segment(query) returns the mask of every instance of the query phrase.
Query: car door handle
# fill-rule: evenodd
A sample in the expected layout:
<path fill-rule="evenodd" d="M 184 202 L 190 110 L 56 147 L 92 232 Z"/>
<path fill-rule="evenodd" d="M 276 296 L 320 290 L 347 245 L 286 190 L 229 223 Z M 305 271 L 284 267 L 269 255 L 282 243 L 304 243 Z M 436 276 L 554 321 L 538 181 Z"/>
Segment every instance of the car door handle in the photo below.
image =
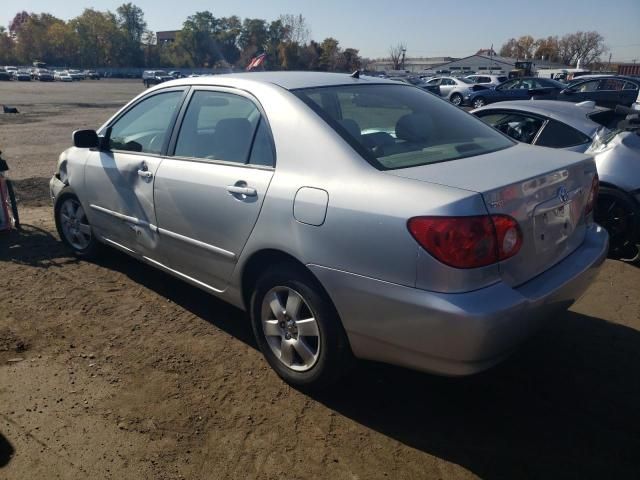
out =
<path fill-rule="evenodd" d="M 139 176 L 145 179 L 150 179 L 153 177 L 153 173 L 147 170 L 145 170 L 139 169 L 137 172 Z"/>
<path fill-rule="evenodd" d="M 228 192 L 235 194 L 239 194 L 252 197 L 257 196 L 257 192 L 255 188 L 250 187 L 233 185 L 230 185 L 226 187 Z"/>

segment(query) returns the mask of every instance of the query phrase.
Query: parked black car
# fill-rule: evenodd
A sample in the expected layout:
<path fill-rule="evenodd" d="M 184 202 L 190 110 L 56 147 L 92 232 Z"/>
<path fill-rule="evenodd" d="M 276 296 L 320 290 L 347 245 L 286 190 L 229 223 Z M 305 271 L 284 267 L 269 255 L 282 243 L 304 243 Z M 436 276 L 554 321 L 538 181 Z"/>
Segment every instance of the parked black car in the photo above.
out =
<path fill-rule="evenodd" d="M 92 70 L 85 70 L 84 74 L 86 79 L 96 80 L 100 80 L 100 76 L 96 71 Z"/>
<path fill-rule="evenodd" d="M 471 92 L 463 98 L 462 105 L 466 105 L 478 108 L 490 103 L 515 100 L 526 100 L 534 97 L 539 99 L 552 100 L 557 98 L 559 93 L 567 86 L 555 80 L 536 77 L 521 77 L 509 80 L 497 86 L 488 89 Z"/>
<path fill-rule="evenodd" d="M 155 85 L 175 79 L 166 72 L 162 70 L 153 70 L 149 71 L 143 71 L 143 82 L 146 88 Z"/>
<path fill-rule="evenodd" d="M 640 79 L 631 77 L 617 76 L 607 76 L 580 80 L 573 82 L 558 94 L 558 100 L 562 100 L 574 102 L 593 101 L 599 106 L 610 108 L 615 108 L 616 105 L 621 105 L 629 107 L 635 102 L 640 102 Z"/>
<path fill-rule="evenodd" d="M 12 73 L 7 71 L 4 68 L 0 68 L 0 81 L 8 81 L 12 80 Z"/>

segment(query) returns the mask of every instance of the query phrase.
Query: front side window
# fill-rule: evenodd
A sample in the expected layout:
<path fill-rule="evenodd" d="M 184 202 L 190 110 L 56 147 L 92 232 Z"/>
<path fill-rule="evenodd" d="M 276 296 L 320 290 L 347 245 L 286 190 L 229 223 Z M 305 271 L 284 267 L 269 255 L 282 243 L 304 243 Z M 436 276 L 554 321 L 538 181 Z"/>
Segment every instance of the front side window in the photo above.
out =
<path fill-rule="evenodd" d="M 175 151 L 175 156 L 198 158 L 239 163 L 247 163 L 255 132 L 261 116 L 259 111 L 252 101 L 242 96 L 228 93 L 202 90 L 194 93 L 191 99 L 182 123 L 177 140 Z"/>
<path fill-rule="evenodd" d="M 167 138 L 177 109 L 183 96 L 183 91 L 171 91 L 153 95 L 139 102 L 118 119 L 112 126 L 109 149 L 156 154 L 160 154 Z"/>
<path fill-rule="evenodd" d="M 400 85 L 363 85 L 326 87 L 296 90 L 295 94 L 317 113 L 368 161 L 377 168 L 382 170 L 412 167 L 484 154 L 512 146 L 513 142 L 472 116 L 424 91 Z"/>
<path fill-rule="evenodd" d="M 599 82 L 600 81 L 596 80 L 594 81 L 590 81 L 576 86 L 575 89 L 576 91 L 581 93 L 588 92 L 596 91 L 598 88 Z"/>
<path fill-rule="evenodd" d="M 533 140 L 544 123 L 543 119 L 514 112 L 487 111 L 485 112 L 479 112 L 478 115 L 484 122 L 499 130 L 517 141 L 530 144 Z"/>
<path fill-rule="evenodd" d="M 624 90 L 638 90 L 638 86 L 635 83 L 631 82 L 626 82 L 624 86 Z"/>

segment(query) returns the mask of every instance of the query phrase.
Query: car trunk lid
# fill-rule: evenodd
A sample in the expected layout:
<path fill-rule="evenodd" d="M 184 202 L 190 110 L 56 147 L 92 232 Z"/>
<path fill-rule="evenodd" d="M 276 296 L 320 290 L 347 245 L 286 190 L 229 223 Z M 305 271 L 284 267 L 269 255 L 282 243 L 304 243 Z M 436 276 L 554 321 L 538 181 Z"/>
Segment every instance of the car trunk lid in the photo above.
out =
<path fill-rule="evenodd" d="M 523 237 L 523 244 L 518 254 L 501 262 L 500 269 L 503 280 L 514 287 L 521 284 L 546 270 L 567 256 L 583 242 L 586 229 L 585 208 L 596 169 L 592 158 L 582 155 L 520 144 L 510 148 L 484 155 L 417 167 L 386 171 L 394 175 L 473 191 L 481 194 L 490 214 L 505 214 L 514 218 L 520 226 Z"/>

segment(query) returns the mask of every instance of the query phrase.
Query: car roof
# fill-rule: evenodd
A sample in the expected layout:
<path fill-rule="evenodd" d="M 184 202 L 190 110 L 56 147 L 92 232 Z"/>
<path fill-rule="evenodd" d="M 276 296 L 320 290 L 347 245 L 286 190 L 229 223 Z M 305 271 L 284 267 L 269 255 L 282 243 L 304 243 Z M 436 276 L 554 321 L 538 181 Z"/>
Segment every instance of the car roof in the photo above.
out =
<path fill-rule="evenodd" d="M 594 131 L 601 127 L 600 125 L 589 118 L 589 115 L 599 112 L 609 110 L 602 107 L 597 107 L 589 102 L 575 103 L 565 101 L 549 100 L 521 100 L 519 101 L 509 101 L 493 103 L 472 111 L 474 113 L 482 111 L 506 109 L 532 113 L 554 119 L 571 126 L 586 134 L 591 136 Z"/>
<path fill-rule="evenodd" d="M 189 84 L 195 82 L 201 85 L 209 83 L 213 85 L 228 84 L 233 84 L 234 80 L 243 80 L 261 83 L 265 83 L 277 85 L 288 90 L 344 85 L 383 84 L 398 85 L 397 81 L 389 80 L 376 77 L 371 77 L 361 74 L 360 78 L 355 78 L 348 74 L 320 72 L 250 72 L 248 73 L 235 73 L 214 75 L 198 77 L 198 80 L 188 79 L 175 80 L 176 84 Z"/>

